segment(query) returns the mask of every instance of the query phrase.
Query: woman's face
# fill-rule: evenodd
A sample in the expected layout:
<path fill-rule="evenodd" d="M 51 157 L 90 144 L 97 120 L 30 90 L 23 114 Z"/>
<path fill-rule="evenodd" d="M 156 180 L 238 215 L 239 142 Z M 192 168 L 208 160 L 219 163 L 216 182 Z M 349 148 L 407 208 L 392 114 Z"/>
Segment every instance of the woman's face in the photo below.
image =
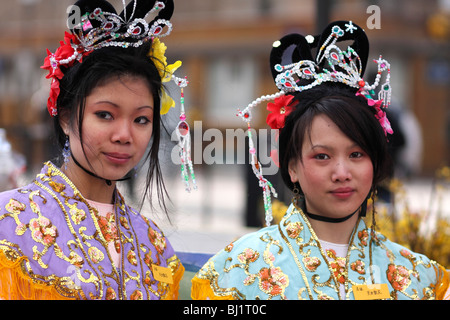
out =
<path fill-rule="evenodd" d="M 302 147 L 302 159 L 292 160 L 289 165 L 289 172 L 292 183 L 299 182 L 304 195 L 308 212 L 332 218 L 339 218 L 344 217 L 356 211 L 361 205 L 367 196 L 371 188 L 373 179 L 373 166 L 370 157 L 353 141 L 346 136 L 331 119 L 324 115 L 318 115 L 313 119 L 310 136 L 306 135 Z"/>
<path fill-rule="evenodd" d="M 82 138 L 85 154 L 80 141 L 78 128 L 63 126 L 64 130 L 69 137 L 72 154 L 81 165 L 104 179 L 115 180 L 122 178 L 137 165 L 144 155 L 152 135 L 154 102 L 153 96 L 145 80 L 138 77 L 125 76 L 108 82 L 95 88 L 87 98 L 82 126 Z"/>

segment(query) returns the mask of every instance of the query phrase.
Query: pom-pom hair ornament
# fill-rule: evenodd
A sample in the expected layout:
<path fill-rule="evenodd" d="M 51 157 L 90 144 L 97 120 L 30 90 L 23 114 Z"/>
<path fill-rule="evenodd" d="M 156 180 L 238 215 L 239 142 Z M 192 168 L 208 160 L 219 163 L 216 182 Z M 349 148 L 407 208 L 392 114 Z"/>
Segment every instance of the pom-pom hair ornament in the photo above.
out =
<path fill-rule="evenodd" d="M 188 82 L 186 78 L 178 78 L 172 73 L 181 66 L 181 60 L 169 65 L 165 56 L 166 46 L 159 39 L 170 34 L 172 30 L 172 25 L 169 20 L 172 16 L 174 9 L 173 0 L 156 1 L 152 0 L 132 0 L 127 6 L 125 0 L 121 0 L 124 8 L 121 13 L 117 14 L 113 6 L 105 0 L 81 0 L 76 2 L 74 6 L 78 7 L 81 12 L 80 22 L 71 29 L 71 33 L 65 32 L 64 41 L 60 41 L 60 47 L 53 53 L 47 49 L 47 56 L 42 67 L 49 72 L 46 78 L 51 80 L 50 94 L 47 103 L 48 112 L 53 117 L 58 114 L 57 100 L 60 92 L 60 80 L 65 76 L 60 67 L 71 68 L 76 62 L 82 63 L 83 59 L 95 50 L 111 46 L 123 48 L 138 47 L 150 41 L 152 43 L 148 58 L 152 59 L 159 72 L 162 82 L 174 81 L 181 90 L 181 109 L 180 122 L 177 126 L 176 131 L 179 138 L 180 156 L 182 160 L 182 177 L 186 184 L 186 190 L 191 191 L 189 177 L 186 173 L 186 165 L 189 169 L 193 188 L 197 189 L 190 153 L 190 136 L 189 127 L 186 121 L 184 106 L 184 95 L 183 88 L 187 86 Z M 160 114 L 166 114 L 170 108 L 175 106 L 175 102 L 168 96 L 163 87 L 162 92 Z M 149 15 L 155 13 L 156 17 L 149 23 L 145 20 Z"/>
<path fill-rule="evenodd" d="M 274 42 L 270 57 L 271 71 L 276 85 L 280 91 L 274 94 L 262 96 L 253 101 L 243 110 L 238 109 L 237 116 L 247 123 L 248 129 L 250 160 L 252 168 L 263 190 L 266 226 L 269 226 L 272 220 L 271 195 L 278 196 L 272 185 L 262 174 L 262 168 L 257 158 L 250 130 L 251 128 L 252 109 L 263 102 L 274 100 L 274 103 L 269 103 L 267 109 L 272 112 L 267 116 L 267 122 L 272 129 L 283 129 L 285 119 L 294 108 L 295 102 L 291 93 L 306 91 L 327 82 L 341 83 L 357 90 L 355 95 L 364 97 L 367 101 L 368 107 L 374 108 L 374 115 L 382 127 L 386 135 L 394 133 L 384 111 L 390 104 L 391 95 L 390 74 L 390 64 L 380 56 L 375 62 L 377 66 L 377 72 L 374 82 L 370 84 L 362 78 L 364 73 L 368 57 L 369 45 L 367 37 L 363 29 L 350 21 L 336 21 L 328 25 L 321 35 L 313 36 L 309 35 L 305 37 L 299 34 L 290 34 Z M 341 50 L 335 43 L 347 40 L 353 40 L 352 44 L 345 50 Z M 291 48 L 292 63 L 282 64 L 282 60 Z M 374 98 L 376 89 L 380 84 L 383 74 L 385 79 L 379 90 L 378 99 Z M 311 52 L 313 48 L 318 48 L 315 60 Z"/>

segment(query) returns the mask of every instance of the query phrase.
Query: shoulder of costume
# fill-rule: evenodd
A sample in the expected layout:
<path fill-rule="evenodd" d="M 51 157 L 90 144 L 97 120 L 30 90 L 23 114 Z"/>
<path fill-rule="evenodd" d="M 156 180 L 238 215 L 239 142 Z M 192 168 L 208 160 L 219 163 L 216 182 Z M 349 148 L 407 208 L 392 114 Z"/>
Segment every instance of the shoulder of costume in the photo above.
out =
<path fill-rule="evenodd" d="M 398 243 L 392 241 L 388 239 L 383 235 L 377 232 L 376 235 L 378 239 L 378 245 L 374 246 L 374 250 L 373 255 L 376 260 L 377 255 L 383 258 L 381 259 L 386 259 L 386 255 L 390 260 L 390 266 L 404 266 L 414 271 L 420 275 L 420 282 L 426 283 L 428 278 L 431 283 L 434 283 L 441 278 L 440 272 L 446 269 L 437 262 L 433 260 L 424 254 L 412 251 L 412 250 Z M 379 254 L 376 254 L 378 250 Z"/>
<path fill-rule="evenodd" d="M 424 254 L 417 252 L 415 252 L 405 246 L 398 243 L 390 240 L 381 233 L 379 232 L 375 232 L 378 241 L 381 245 L 375 247 L 381 248 L 385 248 L 397 254 L 401 254 L 397 258 L 412 259 L 417 260 L 419 259 L 425 263 L 434 262 L 428 257 Z"/>
<path fill-rule="evenodd" d="M 216 265 L 221 263 L 221 262 L 225 263 L 227 259 L 234 258 L 236 257 L 244 251 L 249 248 L 256 251 L 263 251 L 267 244 L 261 239 L 280 239 L 279 224 L 266 227 L 262 228 L 253 232 L 248 233 L 237 239 L 233 241 L 211 258 L 210 260 L 215 262 Z"/>

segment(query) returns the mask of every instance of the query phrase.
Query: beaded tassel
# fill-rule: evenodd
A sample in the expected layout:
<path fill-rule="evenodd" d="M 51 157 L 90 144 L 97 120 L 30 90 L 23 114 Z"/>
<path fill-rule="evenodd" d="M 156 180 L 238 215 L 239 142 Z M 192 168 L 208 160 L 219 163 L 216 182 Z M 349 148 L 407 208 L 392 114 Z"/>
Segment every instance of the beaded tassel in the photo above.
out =
<path fill-rule="evenodd" d="M 196 191 L 197 187 L 194 170 L 191 158 L 191 138 L 190 133 L 189 126 L 185 120 L 186 120 L 184 105 L 184 92 L 183 88 L 189 83 L 185 80 L 180 79 L 173 76 L 175 81 L 181 90 L 180 109 L 181 109 L 180 116 L 180 121 L 177 126 L 176 132 L 178 139 L 178 145 L 180 148 L 181 170 L 181 177 L 185 184 L 186 191 L 190 192 L 191 188 L 190 179 L 192 182 L 192 188 Z"/>
<path fill-rule="evenodd" d="M 284 90 L 274 94 L 262 96 L 251 103 L 242 111 L 238 109 L 237 116 L 241 117 L 243 121 L 247 122 L 248 129 L 247 133 L 249 140 L 249 146 L 250 160 L 253 172 L 259 181 L 259 185 L 263 190 L 263 197 L 265 213 L 265 218 L 266 226 L 270 226 L 273 219 L 272 210 L 271 193 L 274 197 L 278 197 L 277 193 L 275 189 L 271 183 L 264 177 L 262 171 L 262 167 L 256 156 L 256 150 L 254 145 L 252 136 L 250 123 L 251 117 L 251 108 L 256 107 L 260 102 L 266 101 L 273 100 L 285 94 Z"/>
<path fill-rule="evenodd" d="M 270 226 L 273 219 L 271 197 L 271 192 L 277 198 L 277 193 L 273 186 L 263 175 L 262 171 L 262 167 L 260 163 L 257 158 L 252 136 L 250 123 L 248 123 L 248 127 L 249 149 L 250 156 L 251 160 L 251 164 L 253 172 L 259 181 L 259 185 L 263 190 L 263 199 L 264 203 L 265 215 L 266 226 Z"/>

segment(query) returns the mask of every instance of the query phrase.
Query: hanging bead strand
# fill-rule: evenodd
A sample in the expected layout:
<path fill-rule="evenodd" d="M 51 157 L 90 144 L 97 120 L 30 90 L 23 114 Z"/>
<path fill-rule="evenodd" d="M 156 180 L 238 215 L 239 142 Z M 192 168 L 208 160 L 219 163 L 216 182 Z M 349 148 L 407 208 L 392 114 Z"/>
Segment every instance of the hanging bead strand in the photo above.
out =
<path fill-rule="evenodd" d="M 172 77 L 175 82 L 180 88 L 181 93 L 180 104 L 180 121 L 177 126 L 176 131 L 179 143 L 178 144 L 180 148 L 181 172 L 181 177 L 184 182 L 186 191 L 190 192 L 192 188 L 197 191 L 197 187 L 196 180 L 193 165 L 191 158 L 191 139 L 189 127 L 188 123 L 186 121 L 185 106 L 184 87 L 186 87 L 188 83 L 187 78 L 183 79 L 172 76 Z M 192 181 L 192 187 L 190 186 Z"/>

